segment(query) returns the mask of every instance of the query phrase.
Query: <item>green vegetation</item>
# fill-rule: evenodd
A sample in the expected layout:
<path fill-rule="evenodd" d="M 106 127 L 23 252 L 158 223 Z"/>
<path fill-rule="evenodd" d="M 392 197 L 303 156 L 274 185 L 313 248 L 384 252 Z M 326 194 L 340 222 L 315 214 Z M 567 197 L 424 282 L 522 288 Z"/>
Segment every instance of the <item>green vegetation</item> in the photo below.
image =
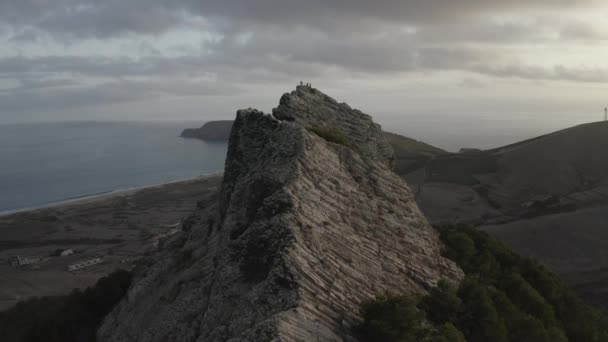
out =
<path fill-rule="evenodd" d="M 399 296 L 381 297 L 362 306 L 363 321 L 359 328 L 361 335 L 369 341 L 502 341 L 557 342 L 564 341 L 583 342 L 608 341 L 608 318 L 601 312 L 585 304 L 553 274 L 536 262 L 518 255 L 491 236 L 467 225 L 443 229 L 441 236 L 445 246 L 444 255 L 453 260 L 465 271 L 466 277 L 458 288 L 445 281 L 441 282 L 424 297 Z"/>
<path fill-rule="evenodd" d="M 425 317 L 424 312 L 417 307 L 418 299 L 408 296 L 398 296 L 394 297 L 382 296 L 373 301 L 364 304 L 362 308 L 362 315 L 366 320 L 358 329 L 362 338 L 367 341 L 378 341 L 421 342 L 465 342 L 464 335 L 452 324 L 448 322 L 437 326 L 430 324 Z"/>
<path fill-rule="evenodd" d="M 11 309 L 0 313 L 0 335 L 3 342 L 32 342 L 36 341 L 55 342 L 88 342 L 95 341 L 96 329 L 103 319 L 125 294 L 130 285 L 132 276 L 129 272 L 121 270 L 99 280 L 96 285 L 83 291 L 75 290 L 67 296 L 62 296 L 35 298 L 19 303 Z"/>
<path fill-rule="evenodd" d="M 328 128 L 316 126 L 305 127 L 307 130 L 317 135 L 327 141 L 345 146 L 345 147 L 352 148 L 352 145 L 349 140 L 340 130 L 333 128 Z"/>

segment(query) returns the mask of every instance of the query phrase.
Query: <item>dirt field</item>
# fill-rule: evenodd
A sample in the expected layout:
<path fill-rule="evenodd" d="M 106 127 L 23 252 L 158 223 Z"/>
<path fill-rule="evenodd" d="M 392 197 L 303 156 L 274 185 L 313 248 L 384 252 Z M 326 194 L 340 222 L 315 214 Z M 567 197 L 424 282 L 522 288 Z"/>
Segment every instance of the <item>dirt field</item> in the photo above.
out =
<path fill-rule="evenodd" d="M 420 208 L 425 214 L 430 223 L 436 226 L 446 225 L 460 223 L 478 224 L 482 222 L 486 222 L 491 218 L 500 216 L 502 214 L 493 208 L 469 186 L 451 183 L 426 183 L 418 187 L 417 202 Z"/>
<path fill-rule="evenodd" d="M 161 236 L 180 230 L 182 220 L 192 212 L 196 205 L 218 189 L 221 182 L 221 174 L 184 181 L 109 194 L 70 202 L 49 207 L 0 216 L 0 310 L 6 309 L 20 300 L 34 296 L 53 295 L 66 293 L 75 288 L 81 288 L 91 285 L 99 278 L 119 268 L 130 269 L 143 254 L 154 250 L 154 241 Z M 13 267 L 8 264 L 10 256 L 40 257 L 45 261 L 27 266 Z M 100 257 L 103 262 L 74 272 L 67 272 L 68 265 Z M 72 249 L 75 254 L 67 256 L 51 256 L 58 251 Z"/>
<path fill-rule="evenodd" d="M 608 307 L 608 204 L 567 213 L 542 216 L 526 220 L 521 220 L 501 225 L 487 225 L 480 228 L 496 236 L 523 255 L 535 258 L 543 263 L 559 275 L 571 286 L 590 301 Z"/>

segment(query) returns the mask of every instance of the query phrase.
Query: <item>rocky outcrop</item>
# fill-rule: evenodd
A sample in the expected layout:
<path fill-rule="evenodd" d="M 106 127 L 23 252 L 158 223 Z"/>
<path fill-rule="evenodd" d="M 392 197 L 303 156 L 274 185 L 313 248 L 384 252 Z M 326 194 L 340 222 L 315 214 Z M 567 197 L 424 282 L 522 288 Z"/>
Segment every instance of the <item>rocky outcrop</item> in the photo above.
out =
<path fill-rule="evenodd" d="M 221 121 L 212 121 L 205 123 L 202 127 L 198 128 L 191 128 L 183 130 L 180 137 L 187 138 L 192 138 L 209 141 L 226 141 L 228 140 L 233 121 L 229 120 L 223 120 Z"/>
<path fill-rule="evenodd" d="M 441 255 L 439 237 L 420 212 L 408 187 L 389 167 L 390 155 L 379 129 L 366 114 L 351 110 L 316 90 L 299 87 L 295 93 L 284 96 L 274 117 L 252 109 L 239 111 L 232 129 L 223 183 L 216 205 L 205 206 L 190 219 L 182 234 L 171 241 L 149 266 L 142 266 L 127 297 L 105 321 L 98 333 L 101 341 L 351 341 L 360 303 L 379 294 L 390 293 L 421 293 L 443 278 L 458 281 L 463 272 Z M 348 147 L 326 141 L 305 128 L 312 125 L 328 126 L 331 121 L 346 134 L 356 132 L 353 146 Z M 330 121 L 323 123 L 314 118 L 322 113 Z M 313 104 L 324 110 L 313 111 Z"/>
<path fill-rule="evenodd" d="M 296 90 L 281 97 L 279 106 L 273 110 L 273 114 L 278 120 L 293 121 L 307 127 L 317 127 L 337 129 L 348 138 L 362 156 L 377 159 L 391 166 L 393 161 L 393 150 L 382 134 L 381 126 L 374 123 L 370 116 L 356 109 L 353 109 L 345 103 L 340 103 L 316 89 L 308 86 L 298 86 Z"/>

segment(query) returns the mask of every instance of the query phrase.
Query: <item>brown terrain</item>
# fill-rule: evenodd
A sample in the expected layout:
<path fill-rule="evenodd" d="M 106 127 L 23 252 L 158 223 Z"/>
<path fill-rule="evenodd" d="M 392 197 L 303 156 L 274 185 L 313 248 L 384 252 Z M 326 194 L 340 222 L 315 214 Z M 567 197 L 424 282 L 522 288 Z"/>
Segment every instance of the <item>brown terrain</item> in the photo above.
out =
<path fill-rule="evenodd" d="M 608 274 L 607 269 L 608 229 L 608 121 L 581 125 L 504 147 L 491 150 L 438 155 L 422 168 L 404 174 L 417 195 L 417 202 L 430 221 L 436 226 L 457 223 L 472 223 L 500 238 L 518 252 L 542 261 L 563 278 L 583 296 L 591 301 L 608 305 Z"/>
<path fill-rule="evenodd" d="M 64 294 L 71 289 L 85 287 L 93 284 L 100 278 L 117 269 L 131 269 L 142 255 L 155 250 L 156 241 L 180 229 L 184 219 L 199 205 L 205 205 L 208 194 L 213 193 L 221 182 L 221 175 L 215 175 L 190 180 L 126 191 L 58 204 L 49 207 L 0 216 L 0 306 L 1 311 L 21 300 L 29 297 Z M 39 262 L 18 267 L 9 266 L 9 258 L 17 256 L 28 258 L 40 258 Z M 101 263 L 70 272 L 68 266 L 100 257 Z M 72 250 L 74 254 L 66 256 L 55 255 L 64 250 Z"/>

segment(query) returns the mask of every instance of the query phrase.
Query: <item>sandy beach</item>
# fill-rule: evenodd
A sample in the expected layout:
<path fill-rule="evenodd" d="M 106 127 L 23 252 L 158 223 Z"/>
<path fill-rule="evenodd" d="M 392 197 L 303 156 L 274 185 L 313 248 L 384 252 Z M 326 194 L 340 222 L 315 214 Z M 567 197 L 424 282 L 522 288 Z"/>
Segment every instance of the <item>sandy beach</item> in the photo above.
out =
<path fill-rule="evenodd" d="M 96 194 L 77 197 L 50 203 L 43 205 L 34 207 L 24 208 L 14 210 L 0 211 L 0 217 L 21 213 L 49 209 L 71 205 L 79 205 L 93 202 L 97 202 L 115 197 L 126 196 L 130 196 L 136 193 L 147 189 L 164 188 L 170 187 L 173 185 L 177 185 L 200 181 L 210 178 L 221 177 L 223 172 L 214 173 L 192 178 L 178 180 L 169 182 L 138 187 L 134 187 L 122 189 Z"/>
<path fill-rule="evenodd" d="M 222 173 L 163 184 L 116 191 L 49 204 L 43 207 L 0 213 L 0 304 L 1 311 L 21 300 L 34 296 L 54 295 L 66 293 L 75 288 L 81 288 L 91 285 L 99 278 L 119 268 L 130 269 L 139 258 L 146 253 L 154 250 L 154 242 L 158 237 L 173 233 L 180 228 L 181 223 L 197 205 L 203 205 L 215 195 L 221 183 Z M 24 258 L 40 258 L 41 262 L 15 267 L 10 265 L 9 260 L 17 256 Z M 74 272 L 68 272 L 68 266 L 99 258 L 103 262 Z M 57 256 L 59 251 L 71 250 L 75 253 L 67 256 Z"/>

